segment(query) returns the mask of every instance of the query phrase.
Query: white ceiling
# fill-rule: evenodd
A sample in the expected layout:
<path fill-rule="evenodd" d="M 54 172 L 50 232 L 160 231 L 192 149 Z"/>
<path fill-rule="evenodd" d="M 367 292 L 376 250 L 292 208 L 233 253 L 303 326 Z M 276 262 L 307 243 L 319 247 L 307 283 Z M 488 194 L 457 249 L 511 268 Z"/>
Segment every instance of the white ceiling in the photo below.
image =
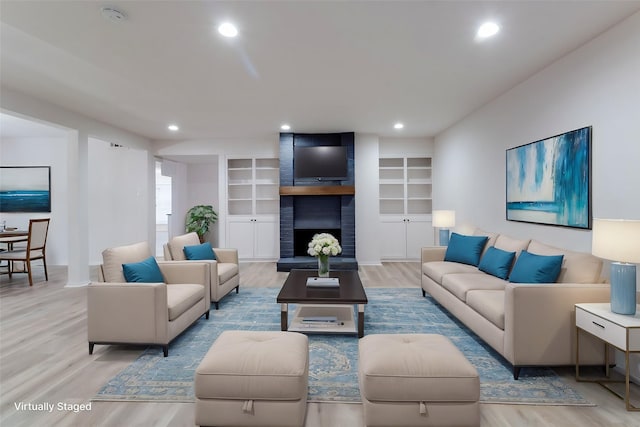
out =
<path fill-rule="evenodd" d="M 107 1 L 0 1 L 0 74 L 1 84 L 152 139 L 275 138 L 282 123 L 290 123 L 294 132 L 323 132 L 352 131 L 386 136 L 431 137 L 640 9 L 640 1 L 339 1 Z M 503 29 L 496 38 L 480 42 L 474 41 L 476 27 L 487 18 L 497 21 Z M 237 39 L 224 39 L 215 32 L 218 23 L 228 19 L 240 27 Z M 107 5 L 125 12 L 127 20 L 116 24 L 101 17 L 100 8 Z M 174 134 L 165 129 L 170 122 L 178 123 L 182 129 Z M 406 123 L 402 131 L 393 130 L 395 120 Z"/>

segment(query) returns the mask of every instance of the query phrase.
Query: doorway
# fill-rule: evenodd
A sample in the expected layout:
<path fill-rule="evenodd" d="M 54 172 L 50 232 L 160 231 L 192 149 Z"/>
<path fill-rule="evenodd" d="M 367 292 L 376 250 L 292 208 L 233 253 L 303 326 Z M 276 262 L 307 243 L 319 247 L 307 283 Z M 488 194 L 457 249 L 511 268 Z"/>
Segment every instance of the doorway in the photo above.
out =
<path fill-rule="evenodd" d="M 164 257 L 163 245 L 168 242 L 171 235 L 170 224 L 172 200 L 172 177 L 162 175 L 162 162 L 157 160 L 155 164 L 155 180 L 156 190 L 155 194 L 156 206 L 155 213 L 156 211 L 156 248 L 155 253 L 157 257 Z"/>

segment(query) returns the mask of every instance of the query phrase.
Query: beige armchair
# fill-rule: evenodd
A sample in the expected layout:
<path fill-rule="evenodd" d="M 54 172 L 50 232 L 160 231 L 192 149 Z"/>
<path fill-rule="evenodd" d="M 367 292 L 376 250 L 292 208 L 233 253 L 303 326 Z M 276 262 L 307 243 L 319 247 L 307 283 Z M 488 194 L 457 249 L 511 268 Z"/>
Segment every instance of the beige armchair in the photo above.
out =
<path fill-rule="evenodd" d="M 213 248 L 217 259 L 214 261 L 206 261 L 210 267 L 210 300 L 214 303 L 216 311 L 219 307 L 219 301 L 233 289 L 235 289 L 237 294 L 239 290 L 239 265 L 237 249 L 227 248 Z M 194 232 L 172 238 L 168 243 L 164 245 L 164 260 L 181 261 L 186 260 L 183 249 L 185 246 L 200 245 L 199 236 Z"/>
<path fill-rule="evenodd" d="M 169 343 L 203 315 L 209 318 L 209 274 L 210 268 L 206 263 L 190 262 L 158 262 L 165 283 L 145 283 L 137 282 L 127 283 L 124 276 L 122 264 L 139 262 L 151 256 L 148 244 L 144 242 L 135 244 L 108 249 L 102 252 L 103 263 L 100 267 L 100 282 L 89 283 L 87 297 L 87 307 L 89 354 L 93 354 L 94 344 L 138 344 L 161 345 L 167 358 Z"/>

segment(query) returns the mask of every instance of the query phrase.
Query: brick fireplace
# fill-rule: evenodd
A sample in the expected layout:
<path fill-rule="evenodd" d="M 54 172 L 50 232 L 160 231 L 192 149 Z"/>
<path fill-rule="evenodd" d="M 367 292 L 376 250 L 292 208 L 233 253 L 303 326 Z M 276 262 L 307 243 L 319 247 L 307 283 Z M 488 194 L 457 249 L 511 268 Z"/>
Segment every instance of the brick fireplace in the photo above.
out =
<path fill-rule="evenodd" d="M 342 254 L 331 259 L 331 269 L 357 269 L 357 262 L 355 258 L 355 211 L 353 170 L 354 133 L 326 134 L 304 134 L 282 133 L 280 137 L 280 258 L 277 264 L 278 271 L 288 271 L 294 268 L 317 268 L 317 260 L 306 253 L 309 242 L 315 233 L 327 232 L 332 234 L 339 240 L 343 250 Z M 342 180 L 318 181 L 314 182 L 298 180 L 294 176 L 294 148 L 296 146 L 311 146 L 341 145 L 347 148 L 348 166 L 348 176 Z"/>

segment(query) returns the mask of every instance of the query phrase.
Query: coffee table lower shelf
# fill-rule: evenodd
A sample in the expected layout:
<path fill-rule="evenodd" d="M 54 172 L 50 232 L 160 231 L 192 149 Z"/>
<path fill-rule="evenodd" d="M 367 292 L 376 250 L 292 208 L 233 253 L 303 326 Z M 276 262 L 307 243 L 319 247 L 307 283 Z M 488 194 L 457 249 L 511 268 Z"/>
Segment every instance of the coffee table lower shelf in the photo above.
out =
<path fill-rule="evenodd" d="M 358 334 L 358 330 L 354 316 L 354 307 L 350 305 L 317 305 L 297 304 L 294 314 L 288 329 L 290 331 L 300 332 L 310 334 L 316 333 L 317 334 Z M 304 318 L 319 316 L 336 316 L 337 322 L 318 322 L 308 323 L 302 322 Z"/>

